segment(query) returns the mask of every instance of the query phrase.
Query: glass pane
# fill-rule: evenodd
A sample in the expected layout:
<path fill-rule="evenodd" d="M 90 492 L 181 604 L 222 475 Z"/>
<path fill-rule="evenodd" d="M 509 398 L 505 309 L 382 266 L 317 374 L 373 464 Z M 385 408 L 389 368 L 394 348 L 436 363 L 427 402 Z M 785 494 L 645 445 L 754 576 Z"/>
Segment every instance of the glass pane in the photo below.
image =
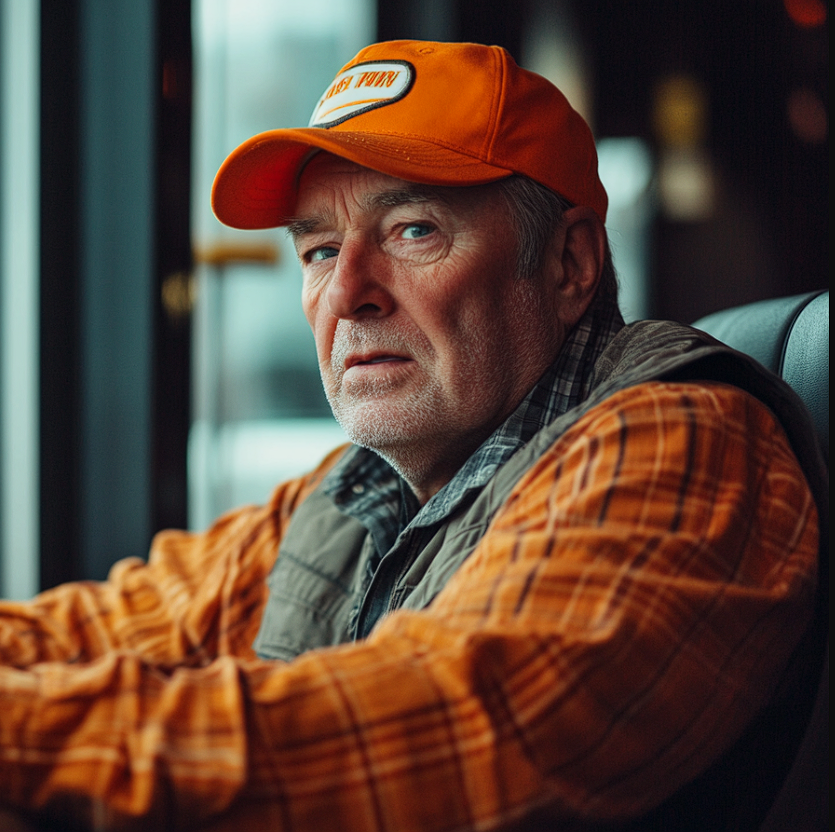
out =
<path fill-rule="evenodd" d="M 38 3 L 8 3 L 0 1 L 0 598 L 29 599 L 37 590 L 39 574 L 38 444 L 39 440 L 38 359 L 38 239 L 39 31 L 40 17 Z"/>
<path fill-rule="evenodd" d="M 222 511 L 245 502 L 264 502 L 273 485 L 314 465 L 327 450 L 346 440 L 330 414 L 321 386 L 311 335 L 300 309 L 301 279 L 291 246 L 283 231 L 241 232 L 222 227 L 212 215 L 209 203 L 212 178 L 227 154 L 242 141 L 263 130 L 306 124 L 316 101 L 341 66 L 373 37 L 373 4 L 367 0 L 195 0 L 194 23 L 196 96 L 193 222 L 197 259 L 194 355 L 195 415 L 189 450 L 190 526 L 203 527 Z"/>

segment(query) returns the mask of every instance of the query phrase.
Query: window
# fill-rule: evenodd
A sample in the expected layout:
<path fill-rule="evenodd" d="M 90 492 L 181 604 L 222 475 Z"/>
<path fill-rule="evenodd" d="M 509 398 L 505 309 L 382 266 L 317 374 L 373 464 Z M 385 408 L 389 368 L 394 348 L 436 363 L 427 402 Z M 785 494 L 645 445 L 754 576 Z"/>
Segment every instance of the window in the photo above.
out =
<path fill-rule="evenodd" d="M 248 502 L 264 502 L 274 485 L 315 465 L 323 454 L 346 439 L 331 415 L 321 387 L 312 338 L 300 308 L 301 279 L 292 247 L 282 230 L 241 232 L 222 227 L 211 213 L 209 201 L 212 178 L 227 154 L 240 142 L 263 130 L 306 124 L 316 101 L 341 66 L 373 37 L 374 4 L 366 0 L 197 0 L 194 5 L 195 121 L 193 217 L 196 263 L 194 334 L 194 417 L 189 444 L 189 525 L 201 529 L 225 509 Z"/>
<path fill-rule="evenodd" d="M 38 111 L 39 21 L 38 4 L 0 1 L 0 568 L 0 597 L 27 599 L 37 590 L 38 578 L 38 175 Z"/>

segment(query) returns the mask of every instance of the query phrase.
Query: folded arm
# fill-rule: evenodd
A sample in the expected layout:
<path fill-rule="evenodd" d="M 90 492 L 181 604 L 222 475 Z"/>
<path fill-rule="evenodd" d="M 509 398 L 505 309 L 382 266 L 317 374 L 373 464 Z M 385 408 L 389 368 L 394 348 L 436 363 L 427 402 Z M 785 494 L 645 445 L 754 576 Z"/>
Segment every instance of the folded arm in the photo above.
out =
<path fill-rule="evenodd" d="M 131 816 L 166 815 L 184 828 L 190 820 L 210 828 L 452 830 L 509 822 L 547 805 L 555 823 L 574 817 L 626 817 L 643 813 L 702 770 L 731 744 L 772 693 L 811 612 L 816 575 L 817 528 L 814 504 L 785 438 L 765 407 L 731 387 L 684 385 L 645 385 L 624 391 L 583 418 L 525 475 L 475 551 L 429 609 L 392 613 L 366 641 L 308 653 L 287 665 L 222 654 L 205 666 L 167 669 L 139 654 L 115 650 L 78 668 L 50 662 L 24 670 L 5 670 L 0 685 L 0 798 L 22 806 L 49 805 L 71 794 L 81 813 L 97 801 L 114 825 Z"/>
<path fill-rule="evenodd" d="M 0 601 L 0 664 L 23 669 L 40 662 L 84 663 L 120 650 L 135 653 L 149 663 L 162 666 L 201 665 L 222 653 L 248 652 L 255 634 L 265 591 L 264 580 L 274 562 L 283 529 L 296 505 L 319 481 L 338 452 L 307 477 L 291 481 L 278 488 L 267 506 L 241 508 L 221 517 L 208 531 L 197 534 L 178 531 L 161 532 L 153 540 L 148 561 L 132 557 L 115 563 L 106 582 L 72 582 L 42 593 L 28 603 Z"/>

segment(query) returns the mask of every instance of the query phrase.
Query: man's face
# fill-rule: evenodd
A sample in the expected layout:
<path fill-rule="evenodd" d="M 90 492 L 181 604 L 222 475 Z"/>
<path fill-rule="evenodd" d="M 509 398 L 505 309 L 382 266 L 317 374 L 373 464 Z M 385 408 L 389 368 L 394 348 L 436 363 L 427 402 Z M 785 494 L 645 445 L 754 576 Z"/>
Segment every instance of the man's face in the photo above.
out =
<path fill-rule="evenodd" d="M 516 242 L 506 203 L 495 185 L 462 188 L 419 186 L 361 167 L 328 154 L 319 154 L 308 164 L 301 178 L 296 222 L 290 226 L 303 272 L 303 308 L 314 334 L 325 392 L 339 422 L 353 442 L 375 449 L 399 471 L 423 501 L 438 490 L 492 431 L 508 416 L 557 354 L 563 335 L 555 313 L 551 282 L 543 277 L 520 279 L 515 276 Z"/>

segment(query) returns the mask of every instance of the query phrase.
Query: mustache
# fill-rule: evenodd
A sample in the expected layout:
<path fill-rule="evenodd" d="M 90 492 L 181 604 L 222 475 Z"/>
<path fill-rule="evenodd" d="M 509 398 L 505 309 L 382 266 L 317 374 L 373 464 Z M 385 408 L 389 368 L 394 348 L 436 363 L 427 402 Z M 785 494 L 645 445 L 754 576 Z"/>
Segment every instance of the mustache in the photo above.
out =
<path fill-rule="evenodd" d="M 372 319 L 365 321 L 353 321 L 341 320 L 337 325 L 334 335 L 331 351 L 331 366 L 338 370 L 342 370 L 349 355 L 374 351 L 390 352 L 394 354 L 414 356 L 429 352 L 431 348 L 427 339 L 418 329 L 411 329 L 405 333 L 401 325 L 394 325 L 389 321 Z"/>

